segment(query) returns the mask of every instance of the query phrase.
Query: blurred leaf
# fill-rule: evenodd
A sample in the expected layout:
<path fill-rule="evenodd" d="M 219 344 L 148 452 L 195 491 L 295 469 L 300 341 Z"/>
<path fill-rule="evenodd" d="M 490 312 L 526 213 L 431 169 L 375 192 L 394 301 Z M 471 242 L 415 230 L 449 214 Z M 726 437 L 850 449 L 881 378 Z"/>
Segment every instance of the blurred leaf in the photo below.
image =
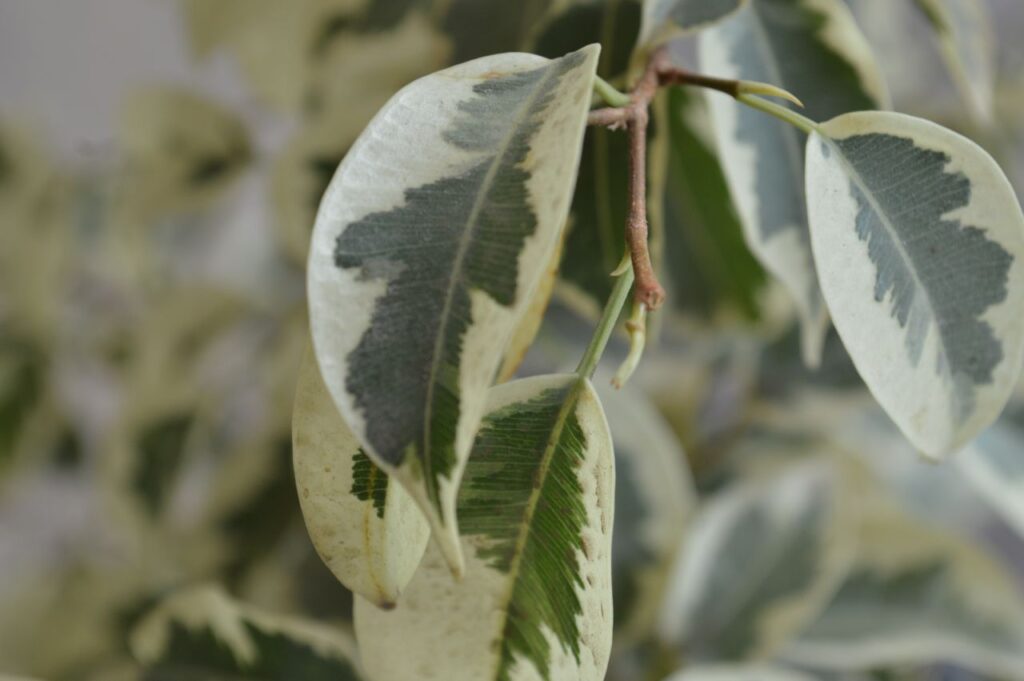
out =
<path fill-rule="evenodd" d="M 983 433 L 969 446 L 955 457 L 954 461 L 967 478 L 1011 527 L 1024 537 L 1024 429 L 1005 418 Z"/>
<path fill-rule="evenodd" d="M 26 419 L 41 397 L 44 389 L 44 360 L 38 351 L 25 343 L 19 342 L 7 334 L 6 329 L 0 328 L 0 380 L 0 469 L 13 458 L 16 445 Z"/>
<path fill-rule="evenodd" d="M 941 660 L 962 664 L 981 672 L 1013 679 L 1024 679 L 1024 600 L 1012 575 L 987 555 L 966 540 L 917 522 L 883 499 L 869 493 L 862 495 L 863 528 L 854 565 L 830 603 L 784 651 L 785 658 L 813 668 L 839 670 L 876 668 L 891 665 L 924 664 Z"/>
<path fill-rule="evenodd" d="M 665 595 L 672 565 L 686 536 L 686 529 L 696 502 L 696 495 L 684 452 L 664 420 L 642 392 L 627 385 L 621 390 L 612 390 L 608 376 L 599 373 L 595 380 L 606 412 L 614 444 L 616 467 L 615 496 L 615 521 L 612 544 L 612 579 L 616 648 L 624 648 L 650 635 Z"/>
<path fill-rule="evenodd" d="M 843 112 L 887 106 L 888 98 L 882 76 L 866 42 L 842 0 L 809 1 L 754 0 L 731 20 L 700 34 L 700 60 L 704 71 L 716 76 L 772 83 L 802 98 L 811 120 L 826 120 Z M 744 226 L 747 243 L 766 269 L 781 281 L 796 304 L 801 321 L 804 358 L 810 367 L 819 363 L 829 315 L 821 295 L 811 251 L 804 192 L 804 135 L 791 126 L 719 95 L 708 100 L 723 169 Z"/>
<path fill-rule="evenodd" d="M 840 494 L 838 471 L 814 462 L 793 468 L 769 481 L 756 481 L 724 491 L 699 514 L 686 542 L 663 609 L 661 637 L 681 649 L 694 661 L 738 661 L 771 656 L 827 602 L 844 575 L 856 530 L 849 516 L 849 501 Z"/>
<path fill-rule="evenodd" d="M 173 413 L 148 424 L 137 434 L 135 443 L 136 461 L 133 481 L 135 490 L 139 496 L 143 506 L 150 516 L 156 517 L 162 510 L 175 478 L 181 467 L 188 433 L 192 426 L 194 416 L 190 413 Z"/>
<path fill-rule="evenodd" d="M 649 47 L 653 45 L 665 42 L 676 35 L 705 27 L 725 18 L 742 7 L 747 0 L 644 0 L 643 27 L 641 32 L 640 45 Z"/>
<path fill-rule="evenodd" d="M 347 635 L 338 630 L 294 619 L 274 616 L 234 602 L 219 588 L 208 586 L 189 589 L 172 595 L 146 616 L 132 634 L 130 643 L 133 654 L 144 668 L 143 678 L 147 681 L 214 681 L 227 678 L 253 681 L 361 681 L 362 677 L 356 659 L 355 642 Z"/>
<path fill-rule="evenodd" d="M 994 88 L 996 76 L 996 50 L 992 21 L 985 0 L 915 0 L 916 4 L 925 15 L 935 32 L 943 56 L 956 84 L 970 108 L 972 114 L 982 123 L 990 123 L 993 113 Z"/>
<path fill-rule="evenodd" d="M 799 672 L 779 667 L 755 666 L 699 666 L 668 677 L 665 681 L 812 681 L 812 677 Z"/>
<path fill-rule="evenodd" d="M 504 681 L 514 678 L 601 680 L 604 676 L 612 639 L 612 612 L 610 576 L 614 482 L 612 443 L 601 404 L 589 381 L 574 375 L 546 375 L 505 383 L 489 391 L 486 414 L 466 467 L 457 503 L 466 568 L 462 580 L 452 581 L 438 550 L 433 545 L 396 608 L 385 612 L 362 600 L 356 603 L 355 622 L 364 662 L 370 677 L 392 681 Z"/>
<path fill-rule="evenodd" d="M 170 87 L 136 91 L 125 104 L 122 114 L 121 141 L 126 159 L 126 170 L 121 193 L 122 220 L 126 220 L 132 228 L 138 229 L 152 220 L 172 213 L 189 211 L 204 207 L 221 195 L 250 163 L 252 155 L 248 131 L 237 115 L 220 104 L 180 89 Z"/>

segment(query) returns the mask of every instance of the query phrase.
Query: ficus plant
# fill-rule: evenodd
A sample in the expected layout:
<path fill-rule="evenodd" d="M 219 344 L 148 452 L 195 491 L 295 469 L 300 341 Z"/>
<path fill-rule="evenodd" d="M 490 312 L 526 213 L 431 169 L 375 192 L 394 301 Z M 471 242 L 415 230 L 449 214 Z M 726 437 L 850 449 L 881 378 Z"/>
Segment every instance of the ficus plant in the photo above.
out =
<path fill-rule="evenodd" d="M 640 360 L 652 317 L 667 299 L 649 248 L 649 146 L 652 129 L 668 125 L 653 102 L 675 90 L 710 90 L 710 124 L 750 251 L 790 295 L 799 318 L 803 359 L 816 367 L 831 322 L 870 392 L 914 448 L 930 458 L 943 458 L 968 444 L 1000 415 L 1017 381 L 1024 347 L 1024 220 L 1014 192 L 996 162 L 974 142 L 935 123 L 889 111 L 886 85 L 854 21 L 840 0 L 647 0 L 626 75 L 614 85 L 598 76 L 602 47 L 594 43 L 554 58 L 510 52 L 468 61 L 416 80 L 387 101 L 347 152 L 321 202 L 308 256 L 308 295 L 312 346 L 300 379 L 294 419 L 295 473 L 306 523 L 319 553 L 336 576 L 358 595 L 354 627 L 369 680 L 601 680 L 613 645 L 612 532 L 615 521 L 613 422 L 592 380 L 608 342 L 621 322 L 632 347 L 613 383 L 623 385 Z M 604 128 L 622 137 L 624 168 L 597 168 L 626 182 L 606 188 L 625 204 L 621 260 L 606 272 L 608 293 L 593 335 L 574 372 L 509 379 L 539 324 L 559 262 L 576 261 L 576 239 L 566 236 L 587 127 Z M 834 481 L 809 469 L 805 503 L 827 517 Z M 696 30 L 701 72 L 684 67 L 674 39 Z M 574 223 L 573 235 L 593 226 Z"/>
<path fill-rule="evenodd" d="M 226 57 L 245 97 L 176 84 L 130 91 L 115 138 L 99 167 L 64 167 L 30 136 L 0 120 L 0 678 L 86 681 L 1024 681 L 1024 380 L 1024 219 L 1008 180 L 977 139 L 1022 187 L 1024 84 L 1002 44 L 1000 71 L 985 0 L 178 0 L 193 57 Z"/>

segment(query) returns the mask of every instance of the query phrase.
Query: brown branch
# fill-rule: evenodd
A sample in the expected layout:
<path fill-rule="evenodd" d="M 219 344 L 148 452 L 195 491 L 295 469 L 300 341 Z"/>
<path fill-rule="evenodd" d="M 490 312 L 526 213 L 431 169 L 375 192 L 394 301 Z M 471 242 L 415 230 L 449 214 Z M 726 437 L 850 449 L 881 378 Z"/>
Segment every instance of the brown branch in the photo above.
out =
<path fill-rule="evenodd" d="M 692 85 L 715 90 L 737 97 L 740 93 L 740 82 L 692 73 L 674 65 L 665 49 L 659 49 L 652 54 L 643 74 L 630 94 L 630 102 L 627 106 L 602 108 L 591 111 L 588 117 L 588 124 L 613 130 L 628 129 L 629 139 L 629 206 L 625 234 L 636 279 L 634 298 L 651 310 L 657 309 L 664 301 L 665 293 L 652 266 L 648 245 L 648 227 L 646 201 L 646 147 L 650 105 L 660 87 L 670 85 Z"/>

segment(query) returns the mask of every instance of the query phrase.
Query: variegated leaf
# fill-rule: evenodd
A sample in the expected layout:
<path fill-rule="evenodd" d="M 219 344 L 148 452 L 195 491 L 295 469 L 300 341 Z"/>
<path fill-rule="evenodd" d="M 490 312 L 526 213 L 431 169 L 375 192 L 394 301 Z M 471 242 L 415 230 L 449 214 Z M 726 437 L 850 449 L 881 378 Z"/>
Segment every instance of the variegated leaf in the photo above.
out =
<path fill-rule="evenodd" d="M 871 392 L 911 442 L 929 456 L 941 456 L 960 448 L 996 419 L 1009 397 L 1018 376 L 1024 349 L 1024 218 L 1009 182 L 991 157 L 973 142 L 933 123 L 899 114 L 866 112 L 845 115 L 823 124 L 807 145 L 807 189 L 813 248 L 823 291 L 840 336 Z"/>
<path fill-rule="evenodd" d="M 846 112 L 888 106 L 888 97 L 881 74 L 866 42 L 841 0 L 751 0 L 750 5 L 729 21 L 701 34 L 699 50 L 703 70 L 717 76 L 767 82 L 784 88 L 802 99 L 811 120 L 825 120 Z M 804 135 L 791 126 L 719 96 L 711 98 L 711 115 L 723 168 L 740 215 L 748 245 L 768 271 L 781 281 L 794 301 L 801 321 L 803 357 L 808 366 L 818 365 L 829 320 L 812 259 L 804 192 Z"/>
<path fill-rule="evenodd" d="M 590 383 L 573 375 L 550 375 L 510 382 L 492 389 L 487 400 L 488 412 L 467 465 L 458 506 L 467 569 L 461 581 L 453 583 L 437 550 L 432 547 L 394 611 L 382 611 L 358 600 L 356 606 L 356 631 L 368 675 L 376 681 L 600 681 L 604 678 L 612 637 L 611 568 L 611 536 L 614 501 L 614 469 L 610 436 L 601 405 Z"/>
<path fill-rule="evenodd" d="M 981 435 L 967 448 L 954 459 L 958 468 L 1008 524 L 1024 538 L 1024 428 L 1007 421 L 1000 421 Z"/>
<path fill-rule="evenodd" d="M 973 115 L 983 122 L 990 122 L 993 113 L 996 72 L 996 45 L 992 23 L 985 0 L 915 0 L 935 30 L 941 51 L 956 84 L 968 104 Z"/>
<path fill-rule="evenodd" d="M 640 36 L 640 46 L 649 46 L 666 41 L 677 34 L 692 31 L 709 25 L 721 20 L 741 8 L 748 0 L 644 0 L 643 18 Z"/>
<path fill-rule="evenodd" d="M 664 681 L 813 681 L 813 678 L 802 673 L 776 666 L 716 665 L 694 667 L 669 677 Z"/>
<path fill-rule="evenodd" d="M 599 374 L 595 380 L 601 400 L 605 407 L 614 443 L 616 468 L 615 497 L 615 519 L 612 556 L 612 582 L 615 613 L 615 646 L 626 647 L 648 636 L 655 623 L 667 587 L 672 565 L 686 535 L 686 528 L 696 502 L 696 495 L 685 452 L 663 418 L 642 392 L 627 385 L 621 391 L 610 388 L 610 377 Z"/>
<path fill-rule="evenodd" d="M 202 586 L 175 593 L 146 615 L 132 633 L 130 640 L 132 653 L 144 669 L 143 679 L 245 679 L 249 681 L 360 681 L 364 678 L 359 669 L 354 642 L 349 635 L 326 626 L 269 614 L 236 602 L 216 586 Z"/>
<path fill-rule="evenodd" d="M 328 390 L 370 457 L 409 490 L 424 511 L 453 570 L 461 567 L 454 497 L 482 413 L 484 397 L 517 320 L 545 270 L 550 251 L 555 248 L 568 211 L 599 49 L 593 46 L 552 61 L 526 54 L 496 55 L 453 67 L 408 85 L 385 106 L 350 150 L 327 191 L 314 231 L 308 275 L 312 333 L 317 357 Z"/>
<path fill-rule="evenodd" d="M 252 160 L 252 152 L 248 132 L 239 116 L 216 101 L 208 100 L 182 89 L 165 88 L 139 91 L 127 100 L 123 110 L 121 139 L 126 157 L 127 171 L 118 209 L 124 213 L 117 218 L 136 228 L 170 212 L 192 210 L 205 205 L 225 191 Z"/>
<path fill-rule="evenodd" d="M 1016 680 L 1024 679 L 1024 600 L 1012 574 L 968 541 L 915 521 L 884 499 L 864 496 L 862 506 L 865 514 L 857 554 L 850 571 L 830 603 L 782 653 L 787 660 L 821 670 L 850 670 L 879 668 L 891 665 L 929 664 L 938 661 L 958 663 L 984 673 Z"/>
<path fill-rule="evenodd" d="M 837 472 L 828 466 L 813 463 L 791 468 L 767 482 L 759 480 L 733 489 L 712 501 L 698 517 L 684 545 L 662 613 L 661 636 L 665 641 L 683 648 L 692 660 L 738 660 L 769 657 L 828 601 L 843 575 L 851 551 L 853 533 L 847 500 L 841 492 Z"/>
<path fill-rule="evenodd" d="M 391 607 L 412 576 L 421 559 L 430 535 L 429 526 L 413 500 L 401 486 L 393 483 L 364 453 L 354 435 L 339 414 L 324 385 L 311 352 L 304 362 L 300 375 L 293 416 L 293 458 L 296 484 L 306 525 L 318 553 L 334 574 L 346 587 L 381 607 Z"/>
<path fill-rule="evenodd" d="M 698 92 L 681 88 L 673 88 L 667 92 L 663 103 L 659 101 L 655 113 L 655 124 L 667 127 L 669 154 L 664 196 L 665 270 L 670 302 L 682 313 L 715 320 L 724 317 L 758 318 L 758 294 L 764 285 L 765 273 L 744 242 L 742 226 L 711 139 L 711 123 L 704 97 Z"/>

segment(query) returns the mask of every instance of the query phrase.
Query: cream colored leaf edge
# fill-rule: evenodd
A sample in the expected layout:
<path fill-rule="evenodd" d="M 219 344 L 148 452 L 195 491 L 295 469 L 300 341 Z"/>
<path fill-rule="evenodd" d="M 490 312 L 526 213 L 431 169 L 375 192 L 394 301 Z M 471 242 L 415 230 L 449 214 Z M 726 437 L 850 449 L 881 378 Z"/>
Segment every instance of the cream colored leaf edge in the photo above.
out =
<path fill-rule="evenodd" d="M 469 167 L 480 158 L 445 141 L 439 119 L 454 115 L 460 102 L 472 99 L 474 86 L 498 75 L 518 73 L 551 63 L 548 59 L 524 53 L 506 53 L 469 61 L 420 79 L 402 89 L 374 118 L 341 163 L 321 203 L 313 233 L 307 275 L 313 341 L 322 376 L 338 408 L 357 436 L 365 430 L 365 421 L 343 378 L 348 375 L 348 357 L 370 324 L 376 300 L 386 292 L 386 281 L 361 281 L 358 273 L 333 266 L 333 251 L 337 225 L 347 225 L 370 213 L 403 205 L 405 190 L 449 177 Z M 450 479 L 442 479 L 440 513 L 432 506 L 420 476 L 409 465 L 389 466 L 368 447 L 365 452 L 409 491 L 429 520 L 436 540 L 457 575 L 463 563 L 455 514 L 455 499 L 462 472 L 483 413 L 486 389 L 491 385 L 516 322 L 531 299 L 548 261 L 547 254 L 557 247 L 567 216 L 577 173 L 600 47 L 594 45 L 584 48 L 587 62 L 578 71 L 592 77 L 563 83 L 531 144 L 531 177 L 526 183 L 538 226 L 518 256 L 517 301 L 510 312 L 479 291 L 470 293 L 474 323 L 463 336 L 460 375 L 460 418 L 456 430 L 456 462 Z M 430 170 L 413 167 L 395 149 L 441 149 Z M 345 199 L 352 192 L 364 197 L 358 204 Z M 395 167 L 400 168 L 400 182 L 393 181 Z M 383 177 L 364 168 L 383 170 Z M 430 116 L 421 115 L 423 111 L 441 112 Z"/>
<path fill-rule="evenodd" d="M 992 157 L 973 141 L 929 121 L 891 112 L 858 112 L 841 116 L 822 124 L 807 145 L 807 193 L 810 214 L 820 215 L 811 231 L 813 249 L 825 299 L 832 314 L 836 328 L 871 393 L 915 447 L 931 458 L 941 458 L 960 449 L 996 419 L 1009 399 L 1019 377 L 1024 349 L 1024 317 L 1019 310 L 1024 297 L 1024 216 L 1011 185 Z M 939 350 L 932 329 L 916 367 L 908 360 L 903 330 L 891 315 L 889 298 L 875 302 L 876 269 L 855 229 L 858 207 L 850 192 L 848 175 L 821 151 L 824 135 L 837 139 L 861 134 L 888 134 L 912 140 L 918 148 L 939 151 L 952 157 L 944 171 L 964 173 L 972 185 L 969 204 L 953 214 L 965 224 L 984 228 L 985 236 L 1013 255 L 1004 302 L 989 308 L 981 319 L 991 326 L 996 340 L 1002 345 L 1003 360 L 996 368 L 991 385 L 976 385 L 974 410 L 959 427 L 950 419 L 952 397 L 935 370 Z M 832 160 L 839 154 L 835 145 L 830 145 Z"/>
<path fill-rule="evenodd" d="M 865 566 L 881 574 L 895 574 L 940 560 L 950 566 L 948 584 L 963 604 L 987 621 L 1015 622 L 1019 631 L 1024 619 L 1024 599 L 1012 576 L 987 554 L 960 538 L 913 519 L 893 501 L 876 491 L 861 494 L 863 513 L 857 557 L 853 566 Z M 846 639 L 829 643 L 796 638 L 781 654 L 781 658 L 798 664 L 831 669 L 861 670 L 866 660 L 884 664 L 910 664 L 934 661 L 937 654 L 950 661 L 1019 681 L 1024 678 L 1024 652 L 1014 656 L 997 654 L 962 636 L 952 633 L 946 635 L 917 633 L 906 636 L 892 636 L 891 632 L 884 635 L 851 641 Z"/>
<path fill-rule="evenodd" d="M 795 225 L 772 240 L 764 241 L 759 234 L 759 196 L 757 190 L 756 151 L 739 143 L 739 105 L 720 96 L 709 96 L 708 103 L 712 116 L 715 145 L 741 220 L 746 241 L 752 252 L 766 269 L 781 283 L 795 304 L 801 327 L 801 346 L 804 363 L 811 368 L 819 367 L 829 324 L 828 310 L 819 293 L 812 296 L 811 292 L 815 287 L 813 258 L 792 231 L 806 229 L 807 225 Z M 848 8 L 838 0 L 800 0 L 800 4 L 823 15 L 827 20 L 817 35 L 822 44 L 847 61 L 857 71 L 862 89 L 884 109 L 891 107 L 891 98 L 884 77 L 871 48 Z M 742 78 L 739 66 L 732 61 L 716 30 L 701 33 L 698 47 L 702 68 L 717 77 Z M 778 65 L 773 65 L 776 84 L 784 85 Z M 803 185 L 794 190 L 802 194 Z M 781 134 L 799 134 L 788 131 Z"/>
<path fill-rule="evenodd" d="M 360 450 L 359 443 L 338 412 L 324 385 L 311 349 L 303 360 L 295 399 L 293 421 L 293 463 L 299 500 L 306 526 L 316 551 L 331 571 L 347 588 L 380 607 L 392 608 L 418 566 L 430 537 L 430 528 L 418 507 L 401 485 L 387 484 L 381 518 L 373 498 L 359 499 L 353 489 L 355 457 Z M 386 475 L 370 463 L 379 476 Z"/>
<path fill-rule="evenodd" d="M 820 529 L 822 556 L 814 579 L 798 597 L 787 597 L 759 614 L 756 630 L 760 635 L 748 655 L 749 659 L 763 659 L 773 654 L 816 613 L 827 603 L 845 575 L 854 553 L 857 522 L 856 506 L 840 484 L 841 471 L 836 466 L 820 461 L 792 465 L 769 480 L 755 480 L 744 484 L 709 503 L 697 518 L 678 559 L 672 585 L 666 597 L 659 626 L 659 635 L 664 641 L 677 642 L 685 640 L 690 630 L 701 627 L 700 613 L 695 610 L 719 566 L 717 562 L 721 547 L 728 544 L 739 515 L 753 507 L 761 507 L 788 528 L 797 518 L 814 510 L 811 504 L 816 493 L 826 491 L 830 516 Z M 762 575 L 751 573 L 745 576 L 752 580 L 760 579 Z"/>
<path fill-rule="evenodd" d="M 260 653 L 247 628 L 248 622 L 269 634 L 277 634 L 300 641 L 321 656 L 345 659 L 357 672 L 359 668 L 355 640 L 343 631 L 291 617 L 271 615 L 231 599 L 218 585 L 200 585 L 175 593 L 146 615 L 130 635 L 129 646 L 136 659 L 143 665 L 159 663 L 168 650 L 171 623 L 176 623 L 192 631 L 208 628 L 213 636 L 226 647 L 240 664 L 247 665 L 256 661 Z"/>
<path fill-rule="evenodd" d="M 430 546 L 419 569 L 394 611 L 383 611 L 358 598 L 355 607 L 356 634 L 369 678 L 376 681 L 495 681 L 500 660 L 498 643 L 514 581 L 508 575 L 489 566 L 487 560 L 477 556 L 477 550 L 486 548 L 486 543 L 463 536 L 463 548 L 468 561 L 461 581 L 453 583 L 438 549 Z M 577 621 L 580 633 L 581 655 L 580 665 L 547 628 L 542 629 L 550 648 L 550 680 L 603 681 L 612 643 L 611 562 L 611 537 L 614 514 L 614 464 L 610 432 L 598 396 L 588 381 L 577 401 L 576 416 L 589 445 L 576 475 L 583 488 L 587 517 L 583 538 L 585 553 L 578 554 L 583 587 L 576 586 L 582 612 Z M 493 387 L 487 401 L 488 413 L 535 398 L 547 390 L 563 388 L 577 377 L 569 375 L 536 376 Z M 544 681 L 530 661 L 518 657 L 511 670 L 510 681 Z"/>

